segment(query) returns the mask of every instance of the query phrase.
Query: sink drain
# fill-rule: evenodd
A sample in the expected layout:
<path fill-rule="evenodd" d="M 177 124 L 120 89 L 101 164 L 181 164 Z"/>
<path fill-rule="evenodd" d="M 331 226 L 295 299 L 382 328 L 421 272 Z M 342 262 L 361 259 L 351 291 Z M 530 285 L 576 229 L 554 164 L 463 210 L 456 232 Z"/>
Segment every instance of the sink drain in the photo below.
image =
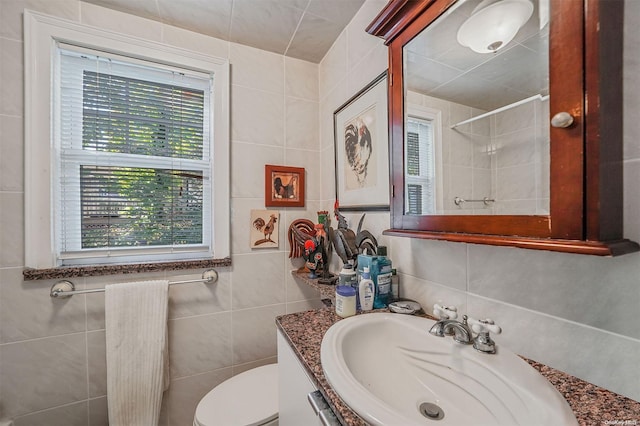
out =
<path fill-rule="evenodd" d="M 444 411 L 437 405 L 429 402 L 425 402 L 419 405 L 419 409 L 420 413 L 425 417 L 431 420 L 441 420 L 444 416 Z"/>

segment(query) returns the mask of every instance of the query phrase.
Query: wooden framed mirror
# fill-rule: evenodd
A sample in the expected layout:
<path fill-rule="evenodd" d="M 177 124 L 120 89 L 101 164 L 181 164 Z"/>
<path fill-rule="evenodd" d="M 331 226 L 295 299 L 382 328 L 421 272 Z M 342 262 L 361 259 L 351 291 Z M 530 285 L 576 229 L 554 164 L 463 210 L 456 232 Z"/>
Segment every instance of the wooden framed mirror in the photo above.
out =
<path fill-rule="evenodd" d="M 389 115 L 391 187 L 391 228 L 384 234 L 599 255 L 618 255 L 640 250 L 639 245 L 622 237 L 622 32 L 623 1 L 587 0 L 579 1 L 551 0 L 391 0 L 366 30 L 371 34 L 384 38 L 389 48 Z M 477 16 L 498 15 L 503 23 L 523 14 L 510 37 L 480 42 L 478 46 L 471 46 L 499 24 L 490 21 L 477 23 Z M 463 29 L 480 25 L 480 32 L 464 39 Z M 505 5 L 524 7 L 524 12 L 495 11 Z"/>

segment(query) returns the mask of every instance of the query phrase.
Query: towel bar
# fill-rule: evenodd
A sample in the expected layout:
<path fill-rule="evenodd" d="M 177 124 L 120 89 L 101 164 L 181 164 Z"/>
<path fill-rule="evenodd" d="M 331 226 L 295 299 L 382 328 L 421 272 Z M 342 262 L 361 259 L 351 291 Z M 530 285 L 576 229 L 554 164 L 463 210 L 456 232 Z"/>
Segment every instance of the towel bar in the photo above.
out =
<path fill-rule="evenodd" d="M 66 298 L 78 294 L 105 292 L 104 288 L 81 290 L 75 290 L 75 287 L 73 283 L 67 280 L 63 280 L 54 284 L 51 288 L 50 297 L 57 298 Z M 203 272 L 201 279 L 179 281 L 169 282 L 170 285 L 178 284 L 197 283 L 201 282 L 206 283 L 215 283 L 218 279 L 218 275 L 217 271 L 213 269 L 210 269 Z"/>
<path fill-rule="evenodd" d="M 496 201 L 494 200 L 496 199 L 490 199 L 487 197 L 482 198 L 484 199 L 464 199 L 460 197 L 454 197 L 454 202 L 457 206 L 461 206 L 463 204 L 467 202 L 482 202 L 486 205 L 488 205 Z"/>

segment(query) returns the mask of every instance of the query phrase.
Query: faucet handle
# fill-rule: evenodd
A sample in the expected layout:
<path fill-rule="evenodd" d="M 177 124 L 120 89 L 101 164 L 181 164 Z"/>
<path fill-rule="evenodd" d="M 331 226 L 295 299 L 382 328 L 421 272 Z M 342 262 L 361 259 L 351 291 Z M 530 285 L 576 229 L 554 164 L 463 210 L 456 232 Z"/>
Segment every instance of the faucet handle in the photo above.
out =
<path fill-rule="evenodd" d="M 437 318 L 443 320 L 452 319 L 456 319 L 458 315 L 457 312 L 457 308 L 454 306 L 444 306 L 437 303 L 433 307 L 433 315 Z"/>
<path fill-rule="evenodd" d="M 479 334 L 484 333 L 490 332 L 496 334 L 500 334 L 502 330 L 493 320 L 488 318 L 483 320 L 477 320 L 472 318 L 468 318 L 468 323 L 471 327 L 473 331 Z"/>
<path fill-rule="evenodd" d="M 496 347 L 495 342 L 490 338 L 489 332 L 496 334 L 500 334 L 502 330 L 499 326 L 495 324 L 493 320 L 490 319 L 478 320 L 472 318 L 468 318 L 468 322 L 474 332 L 478 333 L 477 337 L 473 340 L 473 348 L 483 353 L 492 354 L 496 353 Z"/>

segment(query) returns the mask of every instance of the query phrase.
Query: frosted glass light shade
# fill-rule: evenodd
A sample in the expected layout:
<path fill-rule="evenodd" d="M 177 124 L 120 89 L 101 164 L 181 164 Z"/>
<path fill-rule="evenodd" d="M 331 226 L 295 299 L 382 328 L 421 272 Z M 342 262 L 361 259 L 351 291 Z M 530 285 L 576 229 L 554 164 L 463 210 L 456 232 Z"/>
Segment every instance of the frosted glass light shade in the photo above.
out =
<path fill-rule="evenodd" d="M 507 45 L 515 36 L 522 26 L 526 23 L 533 13 L 533 4 L 528 0 L 483 0 L 474 10 L 472 14 L 460 27 L 457 34 L 457 40 L 461 45 L 469 48 L 478 53 L 492 53 Z"/>

